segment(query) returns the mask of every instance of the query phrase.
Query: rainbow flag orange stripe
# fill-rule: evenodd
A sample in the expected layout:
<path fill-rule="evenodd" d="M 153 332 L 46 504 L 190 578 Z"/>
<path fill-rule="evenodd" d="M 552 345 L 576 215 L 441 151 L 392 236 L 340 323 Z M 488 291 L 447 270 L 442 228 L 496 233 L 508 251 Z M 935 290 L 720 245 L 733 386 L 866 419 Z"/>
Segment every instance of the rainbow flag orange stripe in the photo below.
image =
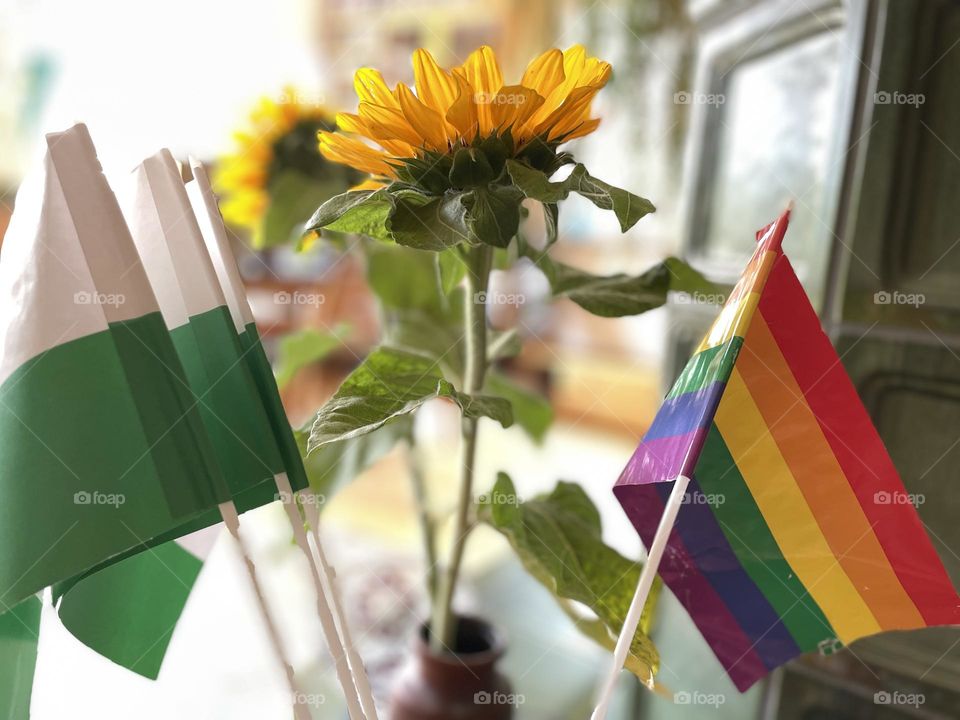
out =
<path fill-rule="evenodd" d="M 669 482 L 683 475 L 691 480 L 660 567 L 660 574 L 694 620 L 736 686 L 743 691 L 772 670 L 805 651 L 830 652 L 861 637 L 883 631 L 960 624 L 960 598 L 955 591 L 886 450 L 781 247 L 790 212 L 759 232 L 757 249 L 715 323 L 679 377 L 613 490 L 645 543 L 650 544 L 671 489 Z"/>

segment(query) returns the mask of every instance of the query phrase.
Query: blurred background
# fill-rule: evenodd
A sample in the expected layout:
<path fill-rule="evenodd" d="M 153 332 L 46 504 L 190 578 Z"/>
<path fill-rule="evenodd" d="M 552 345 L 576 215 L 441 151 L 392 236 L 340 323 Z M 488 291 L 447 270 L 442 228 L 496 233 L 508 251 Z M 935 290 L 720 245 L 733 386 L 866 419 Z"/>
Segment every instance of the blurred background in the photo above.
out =
<path fill-rule="evenodd" d="M 518 78 L 531 56 L 578 42 L 614 66 L 614 77 L 594 106 L 603 123 L 597 132 L 569 147 L 594 175 L 651 199 L 658 209 L 623 236 L 614 221 L 577 197 L 564 205 L 555 257 L 594 273 L 638 272 L 670 253 L 684 256 L 722 288 L 731 284 L 752 251 L 753 233 L 793 201 L 796 209 L 785 246 L 912 493 L 926 498 L 918 510 L 953 580 L 960 583 L 960 450 L 960 93 L 960 3 L 949 0 L 274 0 L 132 3 L 115 0 L 1 0 L 0 5 L 0 236 L 14 207 L 16 188 L 48 131 L 87 122 L 108 177 L 119 179 L 160 146 L 219 166 L 266 148 L 297 173 L 296 158 L 328 111 L 355 110 L 352 72 L 363 65 L 382 69 L 388 82 L 412 82 L 410 52 L 426 46 L 443 65 L 459 64 L 480 43 L 495 47 L 507 78 Z M 580 481 L 603 512 L 604 539 L 629 558 L 643 558 L 643 548 L 609 490 L 654 414 L 663 393 L 716 313 L 714 298 L 686 298 L 636 319 L 596 319 L 566 300 L 548 306 L 545 279 L 525 267 L 494 277 L 494 287 L 521 299 L 496 309 L 493 325 L 517 328 L 526 346 L 506 369 L 514 379 L 548 397 L 553 420 L 539 444 L 516 428 L 503 432 L 481 425 L 478 493 L 490 488 L 497 470 L 508 470 L 525 498 L 550 488 L 560 478 Z M 865 640 L 832 656 L 800 658 L 742 696 L 736 691 L 684 612 L 664 591 L 653 631 L 670 697 L 654 696 L 625 674 L 614 711 L 618 718 L 846 718 L 955 717 L 960 703 L 960 630 L 938 629 Z M 252 306 L 283 379 L 284 400 L 294 427 L 305 423 L 380 337 L 383 317 L 364 256 L 322 241 L 299 253 L 290 237 L 322 199 L 357 180 L 329 166 L 283 190 L 278 183 L 248 191 L 227 215 L 232 218 Z M 286 718 L 284 692 L 238 567 L 219 544 L 206 565 L 156 683 L 135 676 L 94 655 L 45 616 L 33 704 L 33 717 Z M 360 646 L 379 692 L 385 693 L 424 614 L 423 557 L 404 446 L 342 462 L 342 480 L 324 508 L 325 530 Z M 504 666 L 522 700 L 515 715 L 521 720 L 587 718 L 595 685 L 610 656 L 576 630 L 545 590 L 525 573 L 503 539 L 481 527 L 470 542 L 460 606 L 491 617 L 509 640 Z M 257 557 L 299 669 L 318 695 L 315 718 L 344 718 L 303 573 L 275 507 L 251 513 Z M 441 519 L 454 507 L 458 422 L 440 403 L 420 414 L 415 432 L 432 514 Z M 873 696 L 883 690 L 923 693 L 921 707 L 876 705 Z M 276 125 L 285 108 L 294 143 L 281 153 Z M 683 703 L 685 691 L 723 698 L 708 706 Z"/>

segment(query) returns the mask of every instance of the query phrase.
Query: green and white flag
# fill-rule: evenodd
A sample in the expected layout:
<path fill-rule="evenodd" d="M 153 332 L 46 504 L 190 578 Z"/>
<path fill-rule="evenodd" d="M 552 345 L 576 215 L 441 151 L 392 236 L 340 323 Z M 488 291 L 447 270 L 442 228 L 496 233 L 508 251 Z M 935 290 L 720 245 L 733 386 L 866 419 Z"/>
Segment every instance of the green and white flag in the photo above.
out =
<path fill-rule="evenodd" d="M 0 610 L 9 609 L 47 586 L 73 576 L 191 523 L 224 499 L 217 461 L 185 384 L 185 374 L 114 197 L 102 174 L 86 126 L 79 126 L 47 136 L 47 149 L 41 168 L 22 185 L 1 254 L 0 281 L 0 541 Z"/>
<path fill-rule="evenodd" d="M 0 521 L 0 602 L 1 624 L 19 626 L 37 602 L 36 593 L 47 586 L 80 577 L 139 550 L 198 527 L 229 494 L 196 405 L 186 388 L 186 376 L 115 198 L 103 176 L 86 126 L 80 125 L 47 136 L 42 162 L 21 186 L 0 257 Z"/>
<path fill-rule="evenodd" d="M 294 489 L 305 489 L 309 485 L 300 451 L 282 403 L 272 367 L 266 354 L 251 310 L 237 262 L 205 168 L 197 161 L 191 160 L 192 179 L 186 184 L 187 194 L 200 227 L 203 240 L 212 263 L 243 350 L 243 355 L 256 384 L 261 401 L 267 413 L 289 482 Z"/>
<path fill-rule="evenodd" d="M 10 611 L 0 615 L 0 716 L 6 720 L 26 720 L 29 716 L 33 680 L 36 664 L 42 602 L 39 597 L 35 596 L 22 602 Z"/>
<path fill-rule="evenodd" d="M 157 296 L 161 312 L 179 358 L 185 369 L 187 391 L 196 403 L 236 508 L 240 513 L 273 501 L 277 494 L 275 476 L 284 471 L 284 464 L 253 376 L 187 196 L 177 164 L 166 149 L 149 158 L 134 170 L 128 193 L 121 196 L 125 214 L 146 274 Z M 68 587 L 59 607 L 61 620 L 76 637 L 101 654 L 147 677 L 156 678 L 171 636 L 205 557 L 191 552 L 183 543 L 168 542 L 127 558 Z M 211 514 L 207 524 L 220 521 L 219 515 Z"/>

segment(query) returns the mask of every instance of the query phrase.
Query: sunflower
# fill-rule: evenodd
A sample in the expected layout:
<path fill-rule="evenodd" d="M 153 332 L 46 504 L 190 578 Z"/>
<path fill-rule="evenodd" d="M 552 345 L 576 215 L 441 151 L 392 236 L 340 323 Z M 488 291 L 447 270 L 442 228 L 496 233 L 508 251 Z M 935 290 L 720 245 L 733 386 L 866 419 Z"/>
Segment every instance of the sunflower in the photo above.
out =
<path fill-rule="evenodd" d="M 236 226 L 249 229 L 255 246 L 262 246 L 268 242 L 285 241 L 288 237 L 264 238 L 264 219 L 277 192 L 290 192 L 295 183 L 277 183 L 286 175 L 294 173 L 299 182 L 298 190 L 312 183 L 332 183 L 336 186 L 326 193 L 327 197 L 347 187 L 359 178 L 355 173 L 326 161 L 317 148 L 315 138 L 318 131 L 334 129 L 335 115 L 322 105 L 310 101 L 292 87 L 286 87 L 279 98 L 264 97 L 259 100 L 250 115 L 247 127 L 234 133 L 236 151 L 220 159 L 214 180 L 216 190 L 223 198 L 221 207 L 225 220 Z"/>
<path fill-rule="evenodd" d="M 442 69 L 428 52 L 420 48 L 413 55 L 415 90 L 401 83 L 391 91 L 378 71 L 364 67 L 354 75 L 359 104 L 357 112 L 337 114 L 337 130 L 320 130 L 318 147 L 325 158 L 369 174 L 369 181 L 322 204 L 304 228 L 309 232 L 351 233 L 424 250 L 444 251 L 451 248 L 509 247 L 516 237 L 518 251 L 525 252 L 525 242 L 517 230 L 530 210 L 522 204 L 530 199 L 542 206 L 548 246 L 557 240 L 559 204 L 573 192 L 616 216 L 624 233 L 655 207 L 647 200 L 595 178 L 559 145 L 595 131 L 601 120 L 591 117 L 591 102 L 611 77 L 611 65 L 588 55 L 578 44 L 565 51 L 551 49 L 531 61 L 518 84 L 506 85 L 493 51 L 484 45 L 472 53 L 460 67 Z M 567 164 L 575 165 L 562 180 L 551 179 Z"/>
<path fill-rule="evenodd" d="M 359 101 L 357 113 L 339 113 L 335 119 L 340 132 L 319 131 L 319 149 L 326 159 L 350 166 L 384 181 L 398 180 L 398 169 L 419 159 L 455 154 L 459 148 L 474 146 L 487 139 L 509 137 L 510 155 L 525 158 L 534 167 L 553 155 L 560 143 L 592 133 L 601 121 L 590 117 L 591 102 L 611 77 L 611 65 L 588 55 L 582 46 L 575 45 L 567 50 L 551 49 L 531 61 L 518 84 L 505 84 L 493 49 L 484 45 L 473 52 L 462 65 L 448 70 L 441 67 L 427 50 L 417 49 L 412 58 L 416 93 L 403 83 L 390 90 L 379 71 L 365 67 L 356 72 L 354 84 Z"/>

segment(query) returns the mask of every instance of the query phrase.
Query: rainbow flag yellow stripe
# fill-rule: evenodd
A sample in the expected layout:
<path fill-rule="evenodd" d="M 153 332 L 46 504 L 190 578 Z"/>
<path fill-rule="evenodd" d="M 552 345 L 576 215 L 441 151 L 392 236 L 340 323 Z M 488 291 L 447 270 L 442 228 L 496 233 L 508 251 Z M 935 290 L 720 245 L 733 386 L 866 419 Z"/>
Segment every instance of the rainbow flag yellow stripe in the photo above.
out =
<path fill-rule="evenodd" d="M 720 315 L 675 384 L 613 490 L 645 542 L 650 544 L 674 479 L 682 475 L 692 479 L 659 573 L 689 612 L 737 687 L 744 690 L 773 669 L 805 651 L 829 652 L 856 639 L 879 632 L 960 623 L 960 601 L 886 451 L 780 245 L 788 223 L 788 213 L 758 233 L 757 249 Z"/>

